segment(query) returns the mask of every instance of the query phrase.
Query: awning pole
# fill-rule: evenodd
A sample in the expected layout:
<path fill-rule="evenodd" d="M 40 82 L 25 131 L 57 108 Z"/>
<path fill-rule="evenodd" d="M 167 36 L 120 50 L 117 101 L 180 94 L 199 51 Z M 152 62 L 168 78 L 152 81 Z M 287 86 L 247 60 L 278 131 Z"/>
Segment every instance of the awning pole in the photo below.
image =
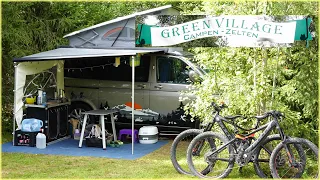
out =
<path fill-rule="evenodd" d="M 12 131 L 13 136 L 13 140 L 12 142 L 14 147 L 15 128 L 15 124 L 16 114 L 17 110 L 16 112 L 16 98 L 17 82 L 17 65 L 18 65 L 15 61 L 14 66 L 14 72 L 15 70 L 14 75 L 14 101 L 13 116 L 13 133 Z"/>
<path fill-rule="evenodd" d="M 132 137 L 131 135 L 132 143 L 132 154 L 134 154 L 134 142 L 135 138 L 134 133 L 134 90 L 135 74 L 135 58 L 134 56 L 131 57 L 132 59 L 131 58 L 132 62 L 132 105 L 131 103 L 132 107 Z"/>

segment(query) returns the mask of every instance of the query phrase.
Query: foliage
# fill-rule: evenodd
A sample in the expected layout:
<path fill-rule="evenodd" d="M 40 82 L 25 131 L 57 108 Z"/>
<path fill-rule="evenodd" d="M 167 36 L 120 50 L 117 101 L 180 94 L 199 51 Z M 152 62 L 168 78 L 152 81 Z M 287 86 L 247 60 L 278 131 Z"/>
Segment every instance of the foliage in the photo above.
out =
<path fill-rule="evenodd" d="M 313 1 L 288 1 L 284 2 L 268 1 L 203 1 L 201 2 L 182 2 L 179 7 L 183 10 L 183 14 L 187 14 L 188 15 L 192 14 L 217 15 L 262 15 L 260 14 L 269 15 L 317 15 L 318 11 L 318 3 Z"/>
<path fill-rule="evenodd" d="M 304 42 L 296 42 L 289 48 L 282 47 L 278 48 L 193 48 L 189 49 L 196 55 L 196 59 L 203 68 L 211 69 L 211 72 L 204 78 L 203 82 L 194 84 L 194 90 L 185 93 L 197 94 L 197 98 L 186 106 L 192 116 L 198 116 L 205 121 L 209 121 L 212 117 L 212 111 L 209 107 L 211 102 L 220 99 L 225 100 L 229 108 L 224 111 L 224 114 L 241 114 L 249 116 L 257 115 L 272 109 L 279 110 L 286 114 L 286 118 L 282 123 L 283 129 L 291 129 L 285 132 L 290 135 L 306 138 L 318 143 L 318 81 L 318 37 L 316 36 L 307 49 Z M 184 9 L 187 14 L 196 13 L 200 11 L 209 14 L 272 14 L 276 15 L 299 14 L 305 14 L 313 16 L 315 27 L 317 27 L 318 21 L 316 15 L 318 11 L 316 2 L 259 2 L 245 1 L 240 3 L 232 2 L 203 2 L 194 9 L 195 4 L 186 5 Z M 242 126 L 251 126 L 256 122 L 248 121 L 243 121 Z M 314 29 L 317 35 L 318 29 Z"/>

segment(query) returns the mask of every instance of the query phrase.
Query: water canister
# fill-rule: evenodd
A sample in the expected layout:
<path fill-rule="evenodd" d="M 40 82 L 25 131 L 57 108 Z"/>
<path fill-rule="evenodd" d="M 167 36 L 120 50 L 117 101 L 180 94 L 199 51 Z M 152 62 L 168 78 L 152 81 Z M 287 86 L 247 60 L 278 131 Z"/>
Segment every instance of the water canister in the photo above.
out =
<path fill-rule="evenodd" d="M 43 121 L 38 119 L 32 118 L 27 118 L 29 119 L 24 119 L 22 122 L 21 131 L 26 132 L 36 132 L 40 131 L 40 130 L 43 125 Z"/>
<path fill-rule="evenodd" d="M 46 147 L 46 138 L 45 134 L 41 133 L 38 133 L 36 137 L 36 147 L 39 149 L 45 149 Z"/>

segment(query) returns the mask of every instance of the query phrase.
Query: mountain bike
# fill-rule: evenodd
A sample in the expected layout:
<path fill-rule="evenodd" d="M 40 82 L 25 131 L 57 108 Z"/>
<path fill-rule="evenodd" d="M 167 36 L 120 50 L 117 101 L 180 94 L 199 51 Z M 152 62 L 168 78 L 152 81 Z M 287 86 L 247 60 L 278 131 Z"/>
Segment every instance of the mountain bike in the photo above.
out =
<path fill-rule="evenodd" d="M 235 120 L 238 118 L 244 118 L 240 115 L 232 116 L 228 116 L 222 117 L 220 114 L 221 110 L 227 106 L 223 105 L 219 106 L 214 103 L 211 103 L 215 110 L 215 114 L 212 121 L 206 125 L 204 129 L 192 129 L 186 130 L 179 134 L 174 140 L 171 147 L 170 154 L 171 161 L 174 167 L 179 173 L 188 175 L 192 175 L 187 166 L 186 153 L 187 149 L 182 147 L 187 147 L 191 140 L 198 135 L 203 132 L 210 131 L 216 122 L 220 127 L 226 136 L 230 138 L 234 137 L 238 130 L 239 129 L 249 131 L 258 127 L 261 119 L 265 118 L 260 116 L 255 116 L 257 122 L 255 128 L 249 129 L 245 129 L 235 124 Z M 269 165 L 269 158 L 273 149 L 272 145 L 273 145 L 275 141 L 280 141 L 281 139 L 280 135 L 273 135 L 264 139 L 264 143 L 257 147 L 258 150 L 254 157 L 249 162 L 253 162 L 255 171 L 259 177 L 264 178 L 271 176 Z M 223 122 L 226 122 L 230 124 L 234 127 L 234 133 L 229 132 Z M 254 141 L 254 137 L 250 137 L 250 141 Z M 211 143 L 214 145 L 214 142 Z"/>
<path fill-rule="evenodd" d="M 310 170 L 313 175 L 312 177 L 317 177 L 317 168 L 309 168 L 307 165 L 309 154 L 313 154 L 309 157 L 313 158 L 312 162 L 317 165 L 318 160 L 317 149 L 311 142 L 300 138 L 291 138 L 285 135 L 277 120 L 285 116 L 277 111 L 270 111 L 261 116 L 258 116 L 257 120 L 269 117 L 273 118 L 269 123 L 251 130 L 251 132 L 247 134 L 236 134 L 235 136 L 231 136 L 224 131 L 225 135 L 215 132 L 204 132 L 195 137 L 188 146 L 187 157 L 188 166 L 193 174 L 199 177 L 206 177 L 223 178 L 229 175 L 233 168 L 235 163 L 237 163 L 240 169 L 252 161 L 255 165 L 255 169 L 260 167 L 255 164 L 260 161 L 265 163 L 269 161 L 270 168 L 272 176 L 280 178 L 285 177 L 288 171 L 287 167 L 292 170 L 289 177 L 293 178 L 308 177 L 310 176 L 305 175 L 305 170 Z M 272 135 L 280 138 L 281 142 L 274 150 L 270 150 L 266 149 L 267 152 L 272 153 L 270 159 L 259 159 L 258 155 L 261 150 L 261 146 L 264 149 L 265 141 L 269 137 L 268 134 L 274 129 L 278 130 L 279 135 Z M 265 129 L 257 139 L 253 141 L 254 134 Z M 223 121 L 227 121 L 221 117 L 218 122 L 224 126 Z M 280 175 L 279 170 L 282 168 L 286 170 L 282 171 L 284 175 Z"/>

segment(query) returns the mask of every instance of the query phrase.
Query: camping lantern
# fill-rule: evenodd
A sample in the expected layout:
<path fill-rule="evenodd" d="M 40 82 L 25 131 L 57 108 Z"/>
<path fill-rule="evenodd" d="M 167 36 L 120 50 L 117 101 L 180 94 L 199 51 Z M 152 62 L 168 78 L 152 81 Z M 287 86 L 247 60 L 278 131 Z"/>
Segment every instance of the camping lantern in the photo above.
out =
<path fill-rule="evenodd" d="M 135 68 L 136 66 L 140 66 L 140 64 L 141 54 L 137 54 L 134 58 L 134 64 Z M 130 59 L 130 67 L 132 67 L 132 59 Z"/>

